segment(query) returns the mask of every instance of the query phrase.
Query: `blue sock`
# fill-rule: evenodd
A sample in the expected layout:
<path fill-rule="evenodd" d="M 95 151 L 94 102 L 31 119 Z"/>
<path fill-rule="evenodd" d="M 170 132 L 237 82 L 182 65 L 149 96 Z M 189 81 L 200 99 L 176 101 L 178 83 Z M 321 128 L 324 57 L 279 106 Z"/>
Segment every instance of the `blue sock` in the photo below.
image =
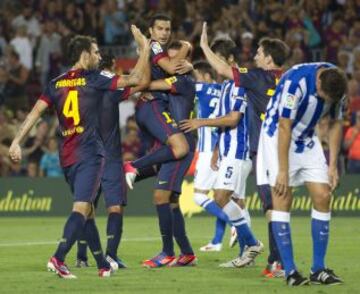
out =
<path fill-rule="evenodd" d="M 117 253 L 118 247 L 120 243 L 121 238 L 123 229 L 123 215 L 119 213 L 111 213 L 108 215 L 107 228 L 107 245 L 106 254 L 113 258 L 114 260 L 117 256 Z"/>
<path fill-rule="evenodd" d="M 225 231 L 227 222 L 221 219 L 222 218 L 217 218 L 216 221 L 215 229 L 215 233 L 214 237 L 211 242 L 213 244 L 218 244 L 222 243 L 223 238 Z"/>
<path fill-rule="evenodd" d="M 268 264 L 271 264 L 275 262 L 281 262 L 281 259 L 279 254 L 274 236 L 272 226 L 270 221 L 268 224 L 268 233 L 269 245 L 269 249 Z"/>
<path fill-rule="evenodd" d="M 64 227 L 63 236 L 54 255 L 57 259 L 63 262 L 67 253 L 68 253 L 75 242 L 79 237 L 83 229 L 85 222 L 85 217 L 80 213 L 76 212 L 72 212 L 67 221 Z"/>
<path fill-rule="evenodd" d="M 314 210 L 313 208 L 312 213 L 312 222 L 311 224 L 312 228 L 313 250 L 313 262 L 312 266 L 311 271 L 314 272 L 321 270 L 325 268 L 325 257 L 327 249 L 328 242 L 329 236 L 329 223 L 331 216 L 331 212 L 325 213 Z"/>
<path fill-rule="evenodd" d="M 165 163 L 171 161 L 178 160 L 174 155 L 172 150 L 169 146 L 165 145 L 162 145 L 161 147 L 150 153 L 132 162 L 133 167 L 137 168 L 144 168 L 159 164 Z"/>
<path fill-rule="evenodd" d="M 90 250 L 93 255 L 93 256 L 96 261 L 98 269 L 103 268 L 109 268 L 109 263 L 106 261 L 102 251 L 100 239 L 97 227 L 96 228 L 95 220 L 93 219 L 88 219 L 85 224 L 85 233 L 88 245 Z"/>
<path fill-rule="evenodd" d="M 84 230 L 83 229 L 78 240 L 77 241 L 77 259 L 84 261 L 87 261 L 87 244 Z"/>
<path fill-rule="evenodd" d="M 243 213 L 240 207 L 232 200 L 231 200 L 224 206 L 223 210 L 226 215 L 227 215 L 233 226 L 235 226 L 238 236 L 239 243 L 240 245 L 240 240 L 241 238 L 243 240 L 242 245 L 244 241 L 246 246 L 253 246 L 258 244 L 257 240 L 254 236 L 249 226 L 248 225 Z"/>
<path fill-rule="evenodd" d="M 179 207 L 175 207 L 172 211 L 173 215 L 173 219 L 174 223 L 173 224 L 174 236 L 177 243 L 180 248 L 182 254 L 189 254 L 193 255 L 194 253 L 189 240 L 186 234 L 184 217 Z"/>
<path fill-rule="evenodd" d="M 272 219 L 271 223 L 273 232 L 273 235 L 277 245 L 280 254 L 283 267 L 284 267 L 286 276 L 288 276 L 293 270 L 297 270 L 294 261 L 292 243 L 291 237 L 290 222 L 290 213 L 288 212 L 278 211 L 272 210 Z"/>
<path fill-rule="evenodd" d="M 166 204 L 156 205 L 156 207 L 158 215 L 160 231 L 162 239 L 163 247 L 162 251 L 166 253 L 167 255 L 172 256 L 174 255 L 173 233 L 173 218 L 171 208 L 169 203 L 164 203 Z"/>
<path fill-rule="evenodd" d="M 229 219 L 220 206 L 214 201 L 206 196 L 205 194 L 196 192 L 194 195 L 194 199 L 195 203 L 202 207 L 208 212 L 213 215 L 228 223 Z"/>
<path fill-rule="evenodd" d="M 240 248 L 240 256 L 242 255 L 245 249 L 246 243 L 246 241 L 242 236 L 238 235 L 238 240 Z"/>

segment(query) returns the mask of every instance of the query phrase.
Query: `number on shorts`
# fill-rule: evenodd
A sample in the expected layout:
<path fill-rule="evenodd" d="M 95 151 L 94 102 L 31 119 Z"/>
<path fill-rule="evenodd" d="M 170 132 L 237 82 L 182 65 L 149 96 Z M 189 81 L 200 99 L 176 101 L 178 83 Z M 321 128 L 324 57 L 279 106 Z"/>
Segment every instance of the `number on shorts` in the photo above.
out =
<path fill-rule="evenodd" d="M 80 122 L 80 118 L 78 100 L 78 91 L 76 90 L 70 90 L 64 104 L 62 113 L 63 113 L 66 118 L 72 118 L 74 123 L 74 126 L 77 126 Z"/>
<path fill-rule="evenodd" d="M 225 174 L 225 178 L 230 179 L 233 173 L 233 168 L 234 167 L 230 166 L 229 167 L 228 166 Z"/>
<path fill-rule="evenodd" d="M 166 123 L 172 123 L 173 120 L 172 119 L 170 116 L 171 115 L 167 112 L 162 112 L 162 113 L 166 120 Z"/>

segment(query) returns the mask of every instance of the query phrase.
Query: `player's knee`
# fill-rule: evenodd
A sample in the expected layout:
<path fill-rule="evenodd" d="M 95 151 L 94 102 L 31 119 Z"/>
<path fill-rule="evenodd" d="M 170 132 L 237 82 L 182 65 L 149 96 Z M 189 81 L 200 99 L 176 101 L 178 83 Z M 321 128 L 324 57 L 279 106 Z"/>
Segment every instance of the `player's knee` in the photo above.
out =
<path fill-rule="evenodd" d="M 214 195 L 214 199 L 217 204 L 221 207 L 224 207 L 229 201 L 229 197 L 227 197 L 227 196 L 223 194 L 219 194 L 215 193 Z"/>
<path fill-rule="evenodd" d="M 313 204 L 315 208 L 316 209 L 325 210 L 323 209 L 328 210 L 328 209 L 330 205 L 331 196 L 331 192 L 329 190 L 325 190 L 320 193 L 319 193 L 314 197 L 313 198 Z"/>
<path fill-rule="evenodd" d="M 81 214 L 85 217 L 88 218 L 92 211 L 92 208 L 91 203 L 85 202 L 74 202 L 72 211 L 75 212 L 77 212 Z"/>
<path fill-rule="evenodd" d="M 107 210 L 108 214 L 115 213 L 122 214 L 123 212 L 123 207 L 119 205 L 113 205 L 115 206 L 111 206 L 107 208 Z"/>
<path fill-rule="evenodd" d="M 182 134 L 175 134 L 169 138 L 169 144 L 175 158 L 178 159 L 182 158 L 188 154 L 189 150 L 189 146 L 184 135 Z"/>
<path fill-rule="evenodd" d="M 153 201 L 155 205 L 159 205 L 169 203 L 170 195 L 169 195 L 163 191 L 155 191 L 153 198 Z"/>

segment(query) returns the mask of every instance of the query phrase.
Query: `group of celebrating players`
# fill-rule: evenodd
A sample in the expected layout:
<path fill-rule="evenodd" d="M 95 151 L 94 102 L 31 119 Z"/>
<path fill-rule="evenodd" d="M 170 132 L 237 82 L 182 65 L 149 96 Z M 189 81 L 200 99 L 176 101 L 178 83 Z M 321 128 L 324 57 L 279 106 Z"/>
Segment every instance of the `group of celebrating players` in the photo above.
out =
<path fill-rule="evenodd" d="M 185 41 L 174 41 L 169 44 L 171 33 L 171 19 L 163 14 L 156 14 L 149 23 L 150 41 L 133 25 L 131 30 L 138 47 L 139 58 L 131 74 L 119 76 L 113 73 L 113 59 L 99 65 L 101 58 L 96 40 L 86 36 L 75 36 L 68 45 L 71 69 L 51 81 L 20 128 L 9 150 L 10 159 L 21 161 L 21 142 L 45 110 L 50 107 L 55 108 L 59 121 L 60 161 L 74 197 L 73 210 L 64 227 L 63 236 L 56 251 L 46 266 L 63 278 L 75 278 L 64 262 L 66 255 L 78 239 L 78 266 L 87 266 L 86 246 L 94 256 L 101 277 L 109 277 L 114 270 L 126 267 L 117 254 L 122 232 L 123 209 L 126 204 L 126 183 L 131 190 L 136 182 L 149 177 L 156 177 L 153 197 L 157 212 L 163 247 L 160 254 L 143 262 L 143 267 L 152 268 L 196 265 L 197 260 L 186 232 L 184 219 L 179 206 L 182 182 L 197 149 L 199 153 L 194 183 L 194 201 L 216 217 L 215 237 L 200 251 L 220 251 L 225 228 L 229 224 L 234 229 L 234 239 L 239 242 L 240 254 L 232 260 L 219 265 L 223 267 L 241 268 L 252 265 L 256 257 L 264 251 L 264 246 L 253 233 L 244 199 L 247 178 L 253 167 L 257 178 L 257 187 L 268 223 L 269 241 L 269 258 L 264 274 L 270 277 L 285 277 L 288 286 L 315 284 L 339 284 L 343 281 L 330 269 L 324 265 L 329 235 L 331 193 L 338 183 L 337 160 L 341 137 L 341 123 L 347 82 L 344 74 L 332 64 L 323 62 L 296 65 L 283 74 L 282 69 L 289 54 L 289 47 L 282 40 L 267 38 L 260 40 L 254 60 L 257 67 L 253 69 L 238 66 L 235 43 L 229 39 L 217 39 L 209 46 L 206 23 L 203 24 L 200 46 L 207 61 L 191 62 L 192 45 Z M 300 274 L 294 262 L 290 229 L 291 187 L 306 185 L 313 202 L 311 229 L 313 242 L 313 261 L 309 278 Z M 118 103 L 139 92 L 136 108 L 136 120 L 141 130 L 144 142 L 151 147 L 146 155 L 132 162 L 122 162 L 120 140 Z M 108 212 L 106 253 L 102 251 L 99 235 L 94 219 L 94 204 L 102 191 Z M 320 118 L 329 115 L 332 119 L 329 134 L 330 159 L 327 163 L 314 129 Z M 192 118 L 195 96 L 198 101 L 198 118 Z M 179 247 L 181 255 L 175 256 L 174 239 Z M 197 145 L 192 131 L 198 129 Z M 214 190 L 214 199 L 207 197 L 210 190 Z M 217 83 L 215 73 L 224 80 Z"/>

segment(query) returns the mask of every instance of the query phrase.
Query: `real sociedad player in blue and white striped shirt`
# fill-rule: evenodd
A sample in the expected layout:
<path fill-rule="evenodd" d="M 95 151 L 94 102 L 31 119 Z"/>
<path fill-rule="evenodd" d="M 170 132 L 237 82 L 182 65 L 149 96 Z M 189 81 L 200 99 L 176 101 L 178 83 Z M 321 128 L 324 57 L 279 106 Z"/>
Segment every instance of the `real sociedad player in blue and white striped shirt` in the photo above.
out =
<path fill-rule="evenodd" d="M 290 187 L 306 185 L 313 202 L 312 217 L 313 263 L 311 269 L 310 282 L 320 284 L 338 284 L 342 282 L 333 272 L 325 267 L 325 258 L 329 231 L 331 190 L 335 188 L 338 182 L 337 163 L 338 152 L 340 147 L 344 98 L 346 90 L 346 78 L 343 72 L 330 63 L 308 63 L 294 66 L 283 75 L 272 98 L 269 102 L 265 119 L 261 132 L 258 153 L 257 170 L 257 178 L 258 184 L 270 184 L 272 191 L 273 209 L 271 218 L 274 236 L 280 252 L 287 278 L 287 284 L 293 286 L 308 284 L 309 280 L 298 273 L 293 258 L 290 228 L 290 211 L 292 196 Z M 329 142 L 330 158 L 328 167 L 320 142 L 315 133 L 315 127 L 319 120 L 326 115 L 330 116 L 331 122 L 329 130 Z"/>
<path fill-rule="evenodd" d="M 218 148 L 214 150 L 214 154 L 219 154 L 221 160 L 214 189 L 215 190 L 214 197 L 216 203 L 213 203 L 214 208 L 216 207 L 223 212 L 236 229 L 238 234 L 239 242 L 248 246 L 246 250 L 234 259 L 226 263 L 219 265 L 223 267 L 244 267 L 253 261 L 257 255 L 263 251 L 263 244 L 256 239 L 249 228 L 245 211 L 231 197 L 244 198 L 245 192 L 246 179 L 251 169 L 251 162 L 249 156 L 249 140 L 246 122 L 247 120 L 246 109 L 247 103 L 244 89 L 236 86 L 234 80 L 225 80 L 222 85 L 219 107 L 219 115 L 215 118 L 186 120 L 182 122 L 180 128 L 185 131 L 191 131 L 203 126 L 219 127 L 220 134 Z M 234 57 L 233 50 L 235 46 L 234 42 L 230 40 L 216 40 L 212 46 L 211 50 L 221 58 L 230 64 Z M 201 43 L 207 42 L 207 36 L 203 33 Z M 215 169 L 216 164 L 213 156 L 212 165 Z"/>

